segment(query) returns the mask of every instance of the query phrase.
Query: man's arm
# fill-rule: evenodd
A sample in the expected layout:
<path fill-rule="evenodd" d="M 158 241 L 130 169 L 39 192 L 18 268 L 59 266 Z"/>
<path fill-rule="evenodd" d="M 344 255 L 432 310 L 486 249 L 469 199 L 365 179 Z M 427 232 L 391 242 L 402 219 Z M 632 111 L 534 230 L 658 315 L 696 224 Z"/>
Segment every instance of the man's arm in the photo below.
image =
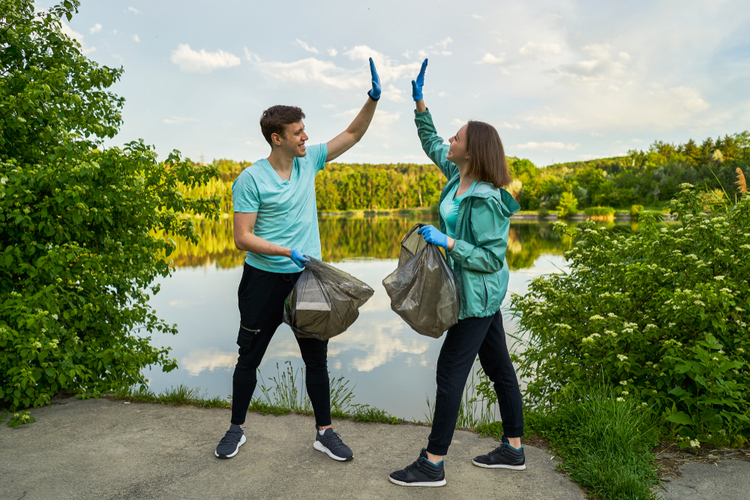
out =
<path fill-rule="evenodd" d="M 363 137 L 371 122 L 377 106 L 377 101 L 380 97 L 381 90 L 379 77 L 375 68 L 372 58 L 370 58 L 370 65 L 372 81 L 372 90 L 368 92 L 369 98 L 356 117 L 346 130 L 327 143 L 328 154 L 325 161 L 328 162 L 335 159 L 355 145 Z"/>
<path fill-rule="evenodd" d="M 377 104 L 377 102 L 368 97 L 368 100 L 362 108 L 357 116 L 346 130 L 327 143 L 328 154 L 327 152 L 326 162 L 330 162 L 338 157 L 348 150 L 361 140 L 368 128 L 372 120 Z"/>
<path fill-rule="evenodd" d="M 257 212 L 253 213 L 246 213 L 234 212 L 233 223 L 234 242 L 238 249 L 258 254 L 269 255 L 276 255 L 291 258 L 291 249 L 280 246 L 268 241 L 253 234 L 254 226 L 257 219 Z"/>

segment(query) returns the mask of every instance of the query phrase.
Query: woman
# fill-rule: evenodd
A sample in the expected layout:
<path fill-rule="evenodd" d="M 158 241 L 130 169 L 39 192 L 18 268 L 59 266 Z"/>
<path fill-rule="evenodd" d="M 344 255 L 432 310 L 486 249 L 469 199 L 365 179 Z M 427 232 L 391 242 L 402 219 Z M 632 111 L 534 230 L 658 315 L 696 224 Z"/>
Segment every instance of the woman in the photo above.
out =
<path fill-rule="evenodd" d="M 511 180 L 499 135 L 492 126 L 481 122 L 471 121 L 459 129 L 447 147 L 437 133 L 422 96 L 426 59 L 416 81 L 412 81 L 413 98 L 416 103 L 416 123 L 423 150 L 449 179 L 440 197 L 439 214 L 439 229 L 427 225 L 419 231 L 426 241 L 443 247 L 458 283 L 460 302 L 459 322 L 448 330 L 437 363 L 437 393 L 432 429 L 427 447 L 413 464 L 391 474 L 390 481 L 401 486 L 442 486 L 446 484 L 443 464 L 456 424 L 461 398 L 468 375 L 478 353 L 483 369 L 493 383 L 497 392 L 504 433 L 501 446 L 487 454 L 474 458 L 472 464 L 486 468 L 525 469 L 525 459 L 521 439 L 523 432 L 522 401 L 517 379 L 506 344 L 500 307 L 507 289 L 509 273 L 505 257 L 509 230 L 509 217 L 520 208 L 511 195 L 503 189 Z"/>

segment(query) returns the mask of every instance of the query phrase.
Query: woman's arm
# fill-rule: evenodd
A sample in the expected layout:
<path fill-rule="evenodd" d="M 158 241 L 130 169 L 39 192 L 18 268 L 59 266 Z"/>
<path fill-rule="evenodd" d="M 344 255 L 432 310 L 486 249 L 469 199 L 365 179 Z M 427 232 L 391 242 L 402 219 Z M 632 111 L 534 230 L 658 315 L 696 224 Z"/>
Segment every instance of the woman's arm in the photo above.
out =
<path fill-rule="evenodd" d="M 444 142 L 442 138 L 438 136 L 430 114 L 424 102 L 422 91 L 424 83 L 424 76 L 428 61 L 426 58 L 423 63 L 417 79 L 412 81 L 412 95 L 416 105 L 415 122 L 417 126 L 419 136 L 423 149 L 427 155 L 440 169 L 449 180 L 458 173 L 458 168 L 454 164 L 446 159 L 446 155 L 449 148 Z"/>
<path fill-rule="evenodd" d="M 450 253 L 450 257 L 463 268 L 474 271 L 487 273 L 496 272 L 503 268 L 508 244 L 507 240 L 509 232 L 510 221 L 501 211 L 499 206 L 496 202 L 486 199 L 476 199 L 471 214 L 473 234 L 476 246 L 463 240 L 456 239 Z"/>

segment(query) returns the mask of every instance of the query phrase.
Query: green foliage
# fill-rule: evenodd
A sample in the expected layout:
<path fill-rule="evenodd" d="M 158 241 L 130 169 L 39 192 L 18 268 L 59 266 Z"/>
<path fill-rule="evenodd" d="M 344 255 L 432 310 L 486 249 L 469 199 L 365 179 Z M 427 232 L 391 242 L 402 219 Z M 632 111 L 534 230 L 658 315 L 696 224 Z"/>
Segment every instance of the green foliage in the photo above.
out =
<path fill-rule="evenodd" d="M 637 221 L 639 218 L 644 212 L 644 206 L 642 205 L 632 205 L 631 209 L 630 210 L 630 215 L 632 220 Z"/>
<path fill-rule="evenodd" d="M 60 17 L 71 18 L 79 3 L 68 0 L 46 12 L 34 13 L 31 0 L 0 0 L 3 16 L 0 20 L 0 70 L 3 74 L 0 95 L 0 242 L 0 399 L 15 408 L 44 405 L 60 390 L 94 395 L 145 382 L 141 369 L 148 365 L 160 365 L 167 371 L 177 366 L 167 355 L 169 350 L 151 347 L 147 334 L 155 332 L 175 333 L 175 329 L 159 320 L 148 305 L 148 288 L 156 277 L 170 274 L 165 256 L 174 248 L 170 241 L 154 236 L 155 230 L 197 241 L 193 223 L 181 215 L 187 212 L 214 215 L 218 199 L 195 199 L 181 195 L 178 185 L 194 186 L 206 183 L 216 172 L 214 168 L 197 169 L 173 152 L 164 163 L 157 163 L 155 152 L 140 140 L 119 148 L 101 149 L 102 139 L 114 137 L 120 125 L 123 100 L 106 90 L 118 80 L 123 70 L 102 67 L 82 56 L 79 44 L 62 33 Z"/>
<path fill-rule="evenodd" d="M 30 412 L 26 411 L 18 411 L 20 412 L 8 413 L 4 413 L 0 419 L 0 422 L 5 422 L 6 418 L 9 418 L 7 425 L 13 428 L 23 425 L 33 423 L 35 422 L 35 418 L 31 417 Z"/>
<path fill-rule="evenodd" d="M 512 296 L 512 308 L 520 318 L 520 326 L 530 337 L 519 370 L 520 375 L 529 380 L 525 399 L 534 406 L 549 408 L 571 383 L 584 390 L 597 380 L 619 388 L 620 397 L 653 406 L 668 434 L 696 447 L 701 442 L 741 445 L 750 438 L 750 370 L 750 330 L 747 323 L 750 309 L 750 199 L 744 197 L 734 205 L 725 198 L 700 196 L 688 183 L 669 207 L 680 224 L 660 225 L 650 213 L 643 215 L 637 233 L 605 230 L 588 221 L 569 233 L 575 237 L 575 246 L 567 254 L 571 272 L 540 277 L 531 282 L 527 296 Z M 561 233 L 568 229 L 564 223 L 556 224 Z"/>
<path fill-rule="evenodd" d="M 573 216 L 578 213 L 578 200 L 572 192 L 566 192 L 561 195 L 559 206 L 558 204 L 560 218 L 568 218 Z"/>
<path fill-rule="evenodd" d="M 615 209 L 610 207 L 603 207 L 598 206 L 586 208 L 584 212 L 586 216 L 607 217 L 614 216 Z"/>
<path fill-rule="evenodd" d="M 549 210 L 546 204 L 542 203 L 538 208 L 537 213 L 539 219 L 544 218 L 548 216 L 549 214 Z"/>
<path fill-rule="evenodd" d="M 654 429 L 654 415 L 646 403 L 639 403 L 634 399 L 624 399 L 612 388 L 594 384 L 582 390 L 570 385 L 559 395 L 553 408 L 543 411 L 526 411 L 526 425 L 528 430 L 549 440 L 555 451 L 563 460 L 559 468 L 569 473 L 571 478 L 590 492 L 594 497 L 606 499 L 649 499 L 656 498 L 651 488 L 658 484 L 657 465 L 650 449 L 658 443 Z M 488 428 L 489 433 L 496 433 L 498 429 Z"/>

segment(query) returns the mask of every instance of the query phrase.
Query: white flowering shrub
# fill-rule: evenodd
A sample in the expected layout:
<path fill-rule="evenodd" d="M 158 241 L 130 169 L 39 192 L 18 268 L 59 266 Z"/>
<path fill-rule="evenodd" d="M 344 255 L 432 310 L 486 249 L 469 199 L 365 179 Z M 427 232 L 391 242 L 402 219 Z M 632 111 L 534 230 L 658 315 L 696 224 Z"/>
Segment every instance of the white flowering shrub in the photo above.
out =
<path fill-rule="evenodd" d="M 526 402 L 538 407 L 554 407 L 558 396 L 570 386 L 584 388 L 603 383 L 617 388 L 618 398 L 634 399 L 653 408 L 664 423 L 664 430 L 686 446 L 700 442 L 741 445 L 750 439 L 750 328 L 750 196 L 733 202 L 724 197 L 705 197 L 686 184 L 669 206 L 679 224 L 662 224 L 651 214 L 643 214 L 637 233 L 598 228 L 590 221 L 573 230 L 559 222 L 556 229 L 574 236 L 575 245 L 566 255 L 571 267 L 568 273 L 543 276 L 534 280 L 525 296 L 513 295 L 511 305 L 530 341 L 520 360 L 519 376 L 527 380 Z"/>

